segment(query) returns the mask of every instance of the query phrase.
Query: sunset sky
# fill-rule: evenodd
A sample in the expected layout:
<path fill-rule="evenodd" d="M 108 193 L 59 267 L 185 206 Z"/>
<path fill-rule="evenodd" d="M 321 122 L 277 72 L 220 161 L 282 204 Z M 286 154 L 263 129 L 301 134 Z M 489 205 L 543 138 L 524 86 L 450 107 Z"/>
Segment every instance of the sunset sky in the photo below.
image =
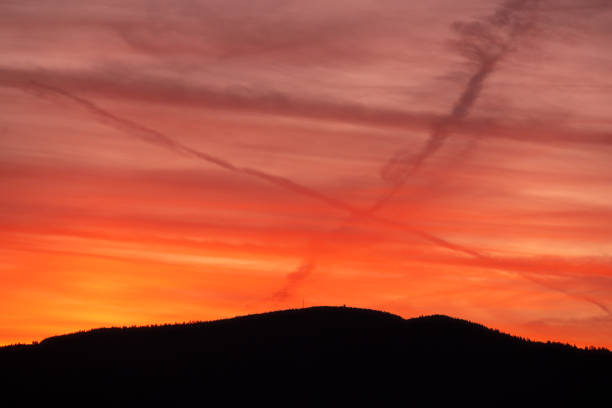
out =
<path fill-rule="evenodd" d="M 612 0 L 384 0 L 138 0 L 60 1 L 2 0 L 0 10 L 0 345 L 40 340 L 48 336 L 96 327 L 207 320 L 305 305 L 346 305 L 384 310 L 406 317 L 440 313 L 467 319 L 523 337 L 612 348 Z"/>

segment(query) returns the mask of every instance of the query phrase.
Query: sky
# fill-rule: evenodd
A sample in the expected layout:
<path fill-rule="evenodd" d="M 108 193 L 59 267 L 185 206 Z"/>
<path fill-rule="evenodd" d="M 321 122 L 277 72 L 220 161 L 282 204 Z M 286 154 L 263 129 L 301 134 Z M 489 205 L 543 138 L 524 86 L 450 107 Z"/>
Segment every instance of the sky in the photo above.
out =
<path fill-rule="evenodd" d="M 99 327 L 209 320 L 280 309 L 319 305 L 344 305 L 385 310 L 407 318 L 439 313 L 470 320 L 522 337 L 612 348 L 612 69 L 612 0 L 433 0 L 425 2 L 358 0 L 180 0 L 121 0 L 79 1 L 5 0 L 0 3 L 0 308 L 0 345 L 36 341 L 52 335 Z"/>

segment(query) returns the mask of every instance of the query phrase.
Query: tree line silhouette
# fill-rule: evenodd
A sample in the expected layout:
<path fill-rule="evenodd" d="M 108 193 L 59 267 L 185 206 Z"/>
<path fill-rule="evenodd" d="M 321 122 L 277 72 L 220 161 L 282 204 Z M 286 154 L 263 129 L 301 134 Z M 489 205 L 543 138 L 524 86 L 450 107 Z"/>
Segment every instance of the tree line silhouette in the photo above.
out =
<path fill-rule="evenodd" d="M 566 344 L 537 342 L 509 335 L 478 324 L 441 315 L 425 316 L 407 320 L 385 312 L 345 307 L 315 307 L 266 313 L 215 321 L 152 326 L 104 328 L 51 337 L 32 345 L 21 344 L 0 348 L 1 383 L 10 391 L 4 395 L 31 395 L 33 390 L 51 397 L 94 395 L 114 401 L 135 397 L 139 402 L 169 400 L 198 401 L 205 396 L 220 395 L 229 400 L 258 395 L 279 396 L 288 394 L 309 398 L 324 391 L 344 403 L 362 402 L 364 398 L 439 401 L 462 398 L 469 394 L 476 401 L 502 397 L 504 401 L 543 397 L 548 401 L 611 401 L 607 391 L 612 383 L 612 353 L 604 348 L 580 348 Z"/>

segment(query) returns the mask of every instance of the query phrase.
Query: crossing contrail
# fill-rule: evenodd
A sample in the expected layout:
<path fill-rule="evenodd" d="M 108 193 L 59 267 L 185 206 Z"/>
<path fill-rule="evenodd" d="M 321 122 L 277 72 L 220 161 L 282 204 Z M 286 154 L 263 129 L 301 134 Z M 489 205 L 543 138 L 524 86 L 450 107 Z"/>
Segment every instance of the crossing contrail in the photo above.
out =
<path fill-rule="evenodd" d="M 514 50 L 515 44 L 519 37 L 529 32 L 534 24 L 533 11 L 541 0 L 508 0 L 492 15 L 478 22 L 455 24 L 455 28 L 462 36 L 455 44 L 461 53 L 476 67 L 450 112 L 433 126 L 425 146 L 415 154 L 412 150 L 400 150 L 382 167 L 381 177 L 392 186 L 375 201 L 372 205 L 362 212 L 354 213 L 338 227 L 328 232 L 329 236 L 363 219 L 376 220 L 390 226 L 392 222 L 374 215 L 381 209 L 398 193 L 406 182 L 419 170 L 426 160 L 442 148 L 446 140 L 468 115 L 480 96 L 487 79 L 493 74 L 500 61 Z M 563 293 L 570 297 L 591 303 L 608 314 L 612 314 L 609 308 L 591 297 L 570 292 L 556 285 L 552 285 L 515 266 L 503 265 L 503 261 L 483 254 L 466 246 L 458 245 L 423 231 L 411 231 L 432 244 L 497 265 L 501 269 L 515 273 L 532 282 L 549 289 Z M 311 256 L 303 261 L 295 271 L 287 275 L 287 282 L 274 296 L 280 299 L 288 297 L 291 290 L 295 288 L 300 281 L 306 279 L 316 268 L 315 258 Z M 316 247 L 316 238 L 310 245 Z M 469 148 L 473 148 L 475 144 L 471 143 Z"/>
<path fill-rule="evenodd" d="M 423 148 L 414 155 L 401 151 L 392 158 L 382 170 L 383 178 L 392 184 L 391 188 L 371 206 L 364 210 L 310 188 L 287 178 L 247 167 L 242 167 L 222 158 L 188 146 L 163 133 L 109 112 L 91 101 L 61 88 L 34 81 L 30 81 L 20 87 L 26 90 L 35 89 L 38 93 L 60 97 L 76 104 L 90 113 L 99 121 L 150 144 L 172 151 L 183 156 L 195 158 L 232 172 L 238 173 L 263 180 L 292 192 L 311 198 L 350 215 L 350 218 L 340 228 L 362 220 L 368 220 L 384 226 L 408 232 L 440 247 L 497 265 L 502 269 L 514 272 L 538 284 L 590 302 L 606 312 L 611 313 L 604 305 L 593 299 L 573 294 L 558 288 L 554 288 L 529 273 L 510 266 L 468 247 L 454 243 L 413 227 L 409 224 L 375 215 L 400 189 L 405 182 L 421 167 L 423 163 L 443 146 L 445 141 L 467 116 L 480 95 L 486 80 L 494 71 L 499 61 L 512 50 L 514 39 L 529 29 L 531 22 L 525 23 L 515 14 L 527 5 L 536 3 L 541 0 L 514 0 L 507 3 L 483 23 L 459 24 L 457 29 L 463 34 L 460 47 L 472 60 L 476 68 L 449 114 L 438 121 L 433 127 L 428 140 Z M 287 284 L 273 295 L 279 298 L 287 297 L 316 267 L 315 256 L 307 259 L 293 272 L 287 276 Z"/>

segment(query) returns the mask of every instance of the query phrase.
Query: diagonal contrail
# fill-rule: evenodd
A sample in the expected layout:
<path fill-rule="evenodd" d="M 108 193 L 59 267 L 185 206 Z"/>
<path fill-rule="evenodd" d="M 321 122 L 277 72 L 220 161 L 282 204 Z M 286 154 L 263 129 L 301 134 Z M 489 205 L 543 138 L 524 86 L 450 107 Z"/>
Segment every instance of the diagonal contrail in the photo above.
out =
<path fill-rule="evenodd" d="M 264 180 L 285 189 L 321 202 L 356 217 L 369 220 L 385 226 L 411 233 L 441 247 L 471 255 L 475 254 L 471 250 L 415 228 L 408 224 L 378 216 L 359 209 L 344 201 L 337 199 L 281 176 L 275 175 L 251 168 L 238 166 L 224 159 L 193 148 L 174 140 L 163 133 L 109 112 L 89 100 L 73 94 L 63 89 L 33 81 L 29 81 L 21 87 L 25 90 L 32 89 L 72 101 L 94 115 L 99 121 L 148 143 L 167 149 L 183 156 L 195 158 L 212 164 L 229 171 Z"/>
<path fill-rule="evenodd" d="M 33 81 L 29 81 L 21 87 L 26 91 L 35 90 L 39 93 L 59 97 L 73 102 L 93 115 L 97 120 L 123 132 L 146 142 L 169 150 L 186 157 L 192 157 L 212 164 L 229 171 L 246 175 L 263 180 L 293 192 L 322 202 L 333 208 L 343 211 L 354 217 L 364 220 L 369 220 L 378 224 L 413 234 L 439 247 L 493 264 L 500 264 L 500 269 L 514 271 L 518 268 L 505 266 L 497 260 L 472 249 L 415 228 L 408 224 L 378 216 L 374 212 L 360 210 L 345 202 L 326 195 L 283 177 L 263 172 L 259 170 L 246 167 L 241 167 L 221 158 L 190 147 L 174 140 L 162 132 L 149 128 L 131 120 L 113 114 L 87 99 L 73 94 L 63 89 Z M 314 260 L 307 260 L 294 272 L 288 276 L 289 284 L 284 291 L 287 292 L 300 283 L 315 267 Z M 612 314 L 605 306 L 592 300 L 564 292 L 570 296 L 586 300 L 596 305 L 607 313 Z M 275 294 L 283 297 L 283 289 Z M 529 278 L 526 273 L 516 272 Z"/>

